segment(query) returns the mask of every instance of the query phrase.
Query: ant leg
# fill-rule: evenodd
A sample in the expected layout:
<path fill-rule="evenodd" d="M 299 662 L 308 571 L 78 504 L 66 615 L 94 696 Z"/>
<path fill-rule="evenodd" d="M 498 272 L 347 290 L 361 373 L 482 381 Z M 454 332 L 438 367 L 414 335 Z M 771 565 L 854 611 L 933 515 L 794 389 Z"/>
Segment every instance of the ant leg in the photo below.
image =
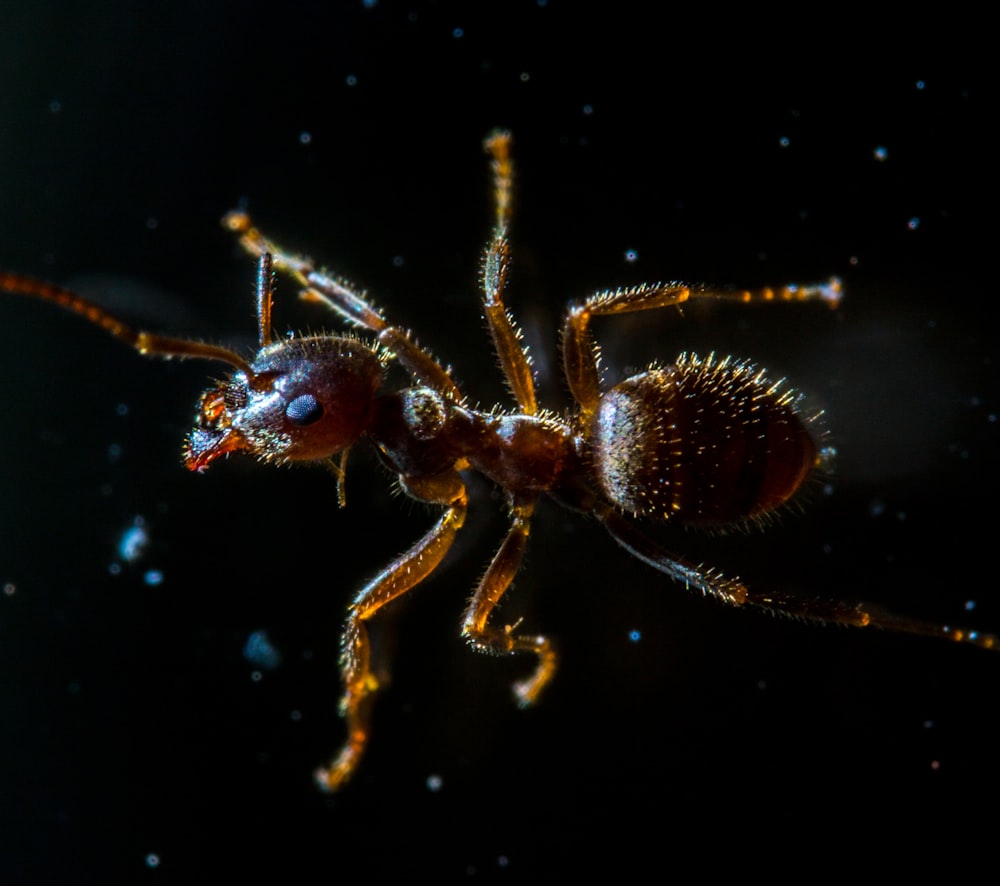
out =
<path fill-rule="evenodd" d="M 624 516 L 608 507 L 602 506 L 595 514 L 615 540 L 627 551 L 641 561 L 688 587 L 693 587 L 704 595 L 715 598 L 730 605 L 742 605 L 749 600 L 749 592 L 739 580 L 727 578 L 713 569 L 693 566 L 667 552 L 642 532 Z"/>
<path fill-rule="evenodd" d="M 666 575 L 731 605 L 743 605 L 765 609 L 775 614 L 816 622 L 854 627 L 871 627 L 889 631 L 933 637 L 977 646 L 984 649 L 1000 651 L 1000 636 L 948 625 L 940 625 L 890 612 L 872 603 L 812 599 L 791 594 L 750 591 L 737 580 L 727 579 L 714 571 L 692 566 L 666 552 L 619 513 L 609 510 L 596 513 L 614 539 L 634 556 Z"/>
<path fill-rule="evenodd" d="M 498 131 L 485 140 L 484 147 L 493 157 L 492 165 L 496 208 L 496 225 L 483 262 L 483 307 L 488 326 L 502 370 L 521 413 L 535 415 L 538 409 L 530 359 L 523 344 L 521 333 L 503 303 L 503 290 L 506 284 L 510 261 L 510 246 L 507 237 L 507 228 L 509 223 L 513 173 L 510 152 L 511 135 L 507 132 Z"/>
<path fill-rule="evenodd" d="M 223 218 L 223 226 L 239 235 L 240 243 L 248 253 L 259 258 L 269 254 L 275 269 L 288 274 L 302 287 L 301 299 L 321 302 L 341 316 L 346 322 L 375 334 L 380 345 L 394 354 L 405 369 L 419 382 L 456 401 L 463 400 L 461 393 L 445 368 L 415 342 L 405 330 L 388 322 L 366 298 L 364 293 L 353 289 L 346 281 L 335 278 L 315 268 L 310 260 L 287 252 L 265 237 L 254 227 L 247 213 L 233 210 Z"/>
<path fill-rule="evenodd" d="M 646 284 L 593 294 L 584 301 L 570 306 L 563 321 L 562 338 L 565 377 L 573 396 L 581 408 L 582 420 L 586 420 L 595 410 L 601 394 L 599 367 L 599 349 L 593 340 L 589 326 L 593 316 L 608 316 L 678 306 L 691 299 L 714 299 L 750 303 L 823 299 L 835 308 L 843 294 L 840 280 L 835 277 L 823 283 L 803 286 L 791 285 L 777 289 L 741 290 L 718 289 L 680 283 Z"/>
<path fill-rule="evenodd" d="M 347 722 L 348 738 L 329 768 L 316 770 L 316 778 L 321 787 L 330 791 L 338 790 L 353 774 L 368 742 L 372 695 L 378 688 L 378 681 L 371 668 L 371 645 L 365 623 L 384 606 L 423 581 L 435 570 L 451 546 L 465 519 L 467 504 L 466 491 L 458 473 L 448 473 L 440 476 L 416 481 L 400 478 L 409 493 L 422 500 L 449 506 L 427 534 L 368 583 L 357 595 L 349 608 L 347 622 L 342 637 L 341 664 L 344 688 L 340 709 Z"/>
<path fill-rule="evenodd" d="M 514 633 L 519 623 L 498 628 L 489 625 L 490 616 L 520 568 L 530 529 L 530 520 L 534 504 L 515 506 L 510 530 L 471 599 L 464 618 L 462 632 L 475 650 L 500 655 L 513 654 L 519 652 L 533 652 L 539 659 L 537 669 L 529 678 L 514 685 L 514 692 L 520 706 L 525 707 L 533 705 L 557 668 L 557 656 L 548 639 L 542 635 L 525 636 Z"/>

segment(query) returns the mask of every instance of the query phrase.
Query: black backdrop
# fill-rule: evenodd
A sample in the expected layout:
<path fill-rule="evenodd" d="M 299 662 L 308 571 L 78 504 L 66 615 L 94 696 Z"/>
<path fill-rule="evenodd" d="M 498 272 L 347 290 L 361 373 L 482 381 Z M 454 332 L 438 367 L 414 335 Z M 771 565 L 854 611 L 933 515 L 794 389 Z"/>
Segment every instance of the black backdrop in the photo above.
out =
<path fill-rule="evenodd" d="M 477 308 L 478 267 L 491 216 L 482 136 L 499 124 L 515 131 L 518 178 L 514 276 L 508 299 L 534 349 L 547 405 L 566 408 L 554 337 L 564 301 L 610 285 L 671 277 L 750 285 L 843 275 L 848 295 L 839 312 L 808 306 L 686 312 L 601 324 L 608 377 L 685 349 L 746 355 L 790 378 L 824 408 L 840 459 L 829 489 L 766 533 L 720 538 L 668 533 L 669 546 L 761 587 L 874 600 L 904 612 L 1000 630 L 987 509 L 997 494 L 995 332 L 985 314 L 986 230 L 980 226 L 991 152 L 985 138 L 991 98 L 943 33 L 875 66 L 882 37 L 802 28 L 778 47 L 769 21 L 748 22 L 741 39 L 618 4 L 592 15 L 566 3 L 356 3 L 344 4 L 42 3 L 0 7 L 0 265 L 76 287 L 148 328 L 248 347 L 253 343 L 252 266 L 217 223 L 227 208 L 243 203 L 271 236 L 347 274 L 451 366 L 473 399 L 488 404 L 505 397 Z M 803 875 L 854 862 L 861 847 L 886 871 L 958 857 L 974 869 L 991 851 L 979 802 L 997 790 L 995 700 L 1000 658 L 931 640 L 820 628 L 724 609 L 694 598 L 628 558 L 593 525 L 546 505 L 539 510 L 527 565 L 502 612 L 559 641 L 563 669 L 536 711 L 516 711 L 508 687 L 531 663 L 474 656 L 457 637 L 460 609 L 504 530 L 502 507 L 487 485 L 474 481 L 469 526 L 443 571 L 399 607 L 378 636 L 393 658 L 393 683 L 377 704 L 371 749 L 351 788 L 332 798 L 314 791 L 310 772 L 338 746 L 336 635 L 349 594 L 427 527 L 431 514 L 391 493 L 391 482 L 365 453 L 351 460 L 344 512 L 324 471 L 270 469 L 237 458 L 194 477 L 177 460 L 196 397 L 217 367 L 143 360 L 79 320 L 41 304 L 5 298 L 0 378 L 3 472 L 0 547 L 0 883 L 197 883 L 244 875 L 298 882 L 348 877 L 532 881 L 546 874 L 776 870 L 789 865 Z M 275 313 L 279 329 L 336 326 L 281 286 Z M 242 649 L 261 629 L 282 655 L 279 666 L 257 672 Z M 139 517 L 148 545 L 131 561 L 118 546 Z"/>

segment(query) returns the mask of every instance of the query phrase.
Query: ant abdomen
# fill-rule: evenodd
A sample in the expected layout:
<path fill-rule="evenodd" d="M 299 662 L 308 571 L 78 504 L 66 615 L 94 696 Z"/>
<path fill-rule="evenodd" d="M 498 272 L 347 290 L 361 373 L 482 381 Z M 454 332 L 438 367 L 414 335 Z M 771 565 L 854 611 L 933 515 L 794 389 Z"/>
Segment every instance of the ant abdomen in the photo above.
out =
<path fill-rule="evenodd" d="M 747 361 L 683 355 L 672 366 L 651 368 L 618 384 L 603 395 L 591 421 L 591 456 L 596 478 L 604 495 L 616 506 L 634 515 L 705 525 L 741 524 L 764 515 L 792 499 L 819 460 L 818 449 L 798 408 L 799 397 Z"/>

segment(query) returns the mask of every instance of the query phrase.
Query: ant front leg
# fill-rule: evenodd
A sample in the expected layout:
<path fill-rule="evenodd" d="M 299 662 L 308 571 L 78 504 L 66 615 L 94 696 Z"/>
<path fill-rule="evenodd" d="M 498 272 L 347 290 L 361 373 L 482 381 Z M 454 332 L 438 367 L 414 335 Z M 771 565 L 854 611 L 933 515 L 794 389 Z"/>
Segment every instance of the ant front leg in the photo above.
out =
<path fill-rule="evenodd" d="M 418 480 L 399 478 L 406 491 L 419 500 L 449 505 L 433 528 L 410 549 L 395 560 L 357 594 L 349 609 L 347 622 L 342 638 L 341 664 L 344 686 L 340 709 L 347 722 L 348 737 L 342 749 L 329 768 L 317 770 L 316 777 L 322 789 L 333 791 L 339 789 L 355 771 L 368 741 L 371 713 L 371 697 L 378 688 L 378 681 L 371 667 L 371 645 L 365 623 L 387 604 L 423 581 L 435 570 L 451 546 L 464 521 L 467 508 L 467 494 L 461 479 L 457 473 L 450 472 L 436 477 Z"/>
<path fill-rule="evenodd" d="M 287 252 L 265 237 L 253 225 L 248 215 L 240 211 L 232 211 L 223 220 L 223 225 L 229 230 L 239 235 L 241 245 L 250 254 L 259 257 L 270 256 L 275 269 L 290 274 L 302 288 L 301 296 L 304 300 L 321 302 L 337 313 L 347 322 L 375 334 L 380 345 L 394 354 L 404 368 L 419 382 L 457 402 L 463 399 L 461 393 L 447 371 L 432 356 L 413 341 L 405 330 L 388 322 L 366 298 L 364 293 L 353 289 L 347 282 L 333 277 L 315 268 L 310 260 Z"/>
<path fill-rule="evenodd" d="M 469 603 L 461 631 L 475 650 L 500 655 L 506 655 L 521 652 L 533 652 L 538 658 L 538 666 L 532 676 L 514 685 L 514 692 L 520 706 L 525 707 L 532 705 L 555 673 L 558 658 L 549 641 L 544 635 L 526 636 L 513 633 L 520 622 L 500 628 L 489 625 L 491 614 L 512 582 L 521 565 L 530 529 L 530 521 L 534 503 L 514 506 L 511 528 Z"/>
<path fill-rule="evenodd" d="M 492 155 L 496 216 L 496 225 L 483 262 L 483 308 L 496 353 L 502 370 L 521 413 L 532 416 L 538 412 L 531 362 L 522 342 L 522 336 L 504 304 L 503 297 L 510 265 L 510 245 L 506 234 L 509 223 L 513 173 L 510 152 L 511 135 L 507 132 L 499 130 L 486 140 L 484 147 Z"/>
<path fill-rule="evenodd" d="M 789 285 L 778 289 L 740 290 L 716 289 L 679 283 L 647 284 L 594 294 L 581 303 L 570 306 L 563 323 L 562 337 L 565 378 L 573 396 L 581 408 L 581 421 L 586 422 L 596 409 L 601 393 L 599 366 L 599 350 L 592 337 L 590 323 L 592 317 L 616 315 L 678 306 L 691 299 L 716 299 L 750 304 L 762 302 L 824 300 L 835 308 L 843 294 L 840 280 L 835 277 L 823 283 L 803 286 Z"/>

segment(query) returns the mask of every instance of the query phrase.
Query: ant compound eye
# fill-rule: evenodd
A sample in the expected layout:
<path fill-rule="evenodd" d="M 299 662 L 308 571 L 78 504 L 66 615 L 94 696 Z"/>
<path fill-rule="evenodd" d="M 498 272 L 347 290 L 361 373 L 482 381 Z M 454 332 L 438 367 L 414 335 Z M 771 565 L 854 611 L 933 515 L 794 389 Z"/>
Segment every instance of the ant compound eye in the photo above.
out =
<path fill-rule="evenodd" d="M 321 418 L 323 413 L 323 407 L 312 394 L 303 394 L 290 401 L 285 410 L 285 415 L 292 424 L 301 427 L 313 424 Z"/>

